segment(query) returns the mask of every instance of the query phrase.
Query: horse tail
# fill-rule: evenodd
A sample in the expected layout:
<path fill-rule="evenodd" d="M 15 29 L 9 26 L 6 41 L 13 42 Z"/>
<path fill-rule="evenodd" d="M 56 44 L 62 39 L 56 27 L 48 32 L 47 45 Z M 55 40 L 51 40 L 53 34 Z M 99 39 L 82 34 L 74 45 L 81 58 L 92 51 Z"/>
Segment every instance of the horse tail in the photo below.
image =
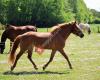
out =
<path fill-rule="evenodd" d="M 1 49 L 1 53 L 3 53 L 5 48 L 5 44 L 7 37 L 7 30 L 6 30 L 2 33 L 1 40 L 1 44 L 0 42 Z"/>
<path fill-rule="evenodd" d="M 17 36 L 13 44 L 11 52 L 9 55 L 9 60 L 7 61 L 11 64 L 13 64 L 15 60 L 16 57 L 15 52 L 20 42 L 20 36 Z"/>
<path fill-rule="evenodd" d="M 2 34 L 1 38 L 1 42 L 5 42 L 7 37 L 7 31 L 5 30 Z"/>

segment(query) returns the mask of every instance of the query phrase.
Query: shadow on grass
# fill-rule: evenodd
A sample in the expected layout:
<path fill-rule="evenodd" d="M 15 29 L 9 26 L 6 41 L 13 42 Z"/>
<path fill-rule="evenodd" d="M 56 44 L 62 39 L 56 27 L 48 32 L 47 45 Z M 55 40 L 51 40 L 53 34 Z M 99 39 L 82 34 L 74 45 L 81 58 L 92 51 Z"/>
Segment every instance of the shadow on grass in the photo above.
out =
<path fill-rule="evenodd" d="M 21 72 L 14 72 L 9 71 L 2 73 L 5 75 L 26 75 L 39 74 L 56 74 L 60 75 L 65 74 L 69 74 L 71 72 L 57 72 L 45 71 L 37 72 L 39 71 L 33 71 L 29 72 L 25 71 Z"/>

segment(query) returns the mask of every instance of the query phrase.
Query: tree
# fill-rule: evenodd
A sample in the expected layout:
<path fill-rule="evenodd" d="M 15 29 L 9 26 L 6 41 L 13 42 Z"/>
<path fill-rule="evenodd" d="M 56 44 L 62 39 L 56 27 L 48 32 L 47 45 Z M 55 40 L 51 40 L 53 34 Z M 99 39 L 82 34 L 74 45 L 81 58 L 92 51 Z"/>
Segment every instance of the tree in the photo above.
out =
<path fill-rule="evenodd" d="M 0 21 L 2 24 L 6 24 L 7 22 L 7 15 L 6 17 L 7 9 L 6 11 L 7 5 L 7 1 L 3 0 L 0 0 Z"/>
<path fill-rule="evenodd" d="M 58 23 L 67 22 L 71 21 L 76 19 L 77 20 L 80 22 L 85 22 L 90 21 L 88 22 L 92 21 L 93 17 L 92 14 L 86 6 L 84 2 L 82 1 L 84 0 L 0 0 L 0 22 L 4 23 L 2 24 L 10 23 L 8 24 L 19 25 L 25 25 L 30 24 L 44 27 L 47 26 L 52 26 L 58 24 Z"/>

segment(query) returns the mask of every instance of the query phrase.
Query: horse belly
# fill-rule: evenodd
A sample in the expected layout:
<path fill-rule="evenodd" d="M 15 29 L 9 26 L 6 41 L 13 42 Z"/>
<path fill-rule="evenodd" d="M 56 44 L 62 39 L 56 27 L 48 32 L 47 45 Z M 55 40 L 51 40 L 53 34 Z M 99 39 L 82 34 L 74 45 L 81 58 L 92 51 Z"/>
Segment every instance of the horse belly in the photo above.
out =
<path fill-rule="evenodd" d="M 44 49 L 55 49 L 57 50 L 60 49 L 64 47 L 65 44 L 64 44 L 64 42 L 61 41 L 60 39 L 58 40 L 58 39 L 54 39 L 50 41 L 47 41 L 43 43 L 43 47 Z M 59 41 L 60 40 L 60 41 Z"/>
<path fill-rule="evenodd" d="M 64 47 L 64 42 L 62 38 L 58 36 L 52 37 L 51 38 L 49 33 L 49 35 L 47 34 L 45 34 L 45 36 L 41 34 L 41 36 L 36 35 L 38 34 L 35 35 L 34 33 L 32 36 L 31 34 L 32 41 L 35 47 L 37 47 L 45 49 L 60 49 Z"/>

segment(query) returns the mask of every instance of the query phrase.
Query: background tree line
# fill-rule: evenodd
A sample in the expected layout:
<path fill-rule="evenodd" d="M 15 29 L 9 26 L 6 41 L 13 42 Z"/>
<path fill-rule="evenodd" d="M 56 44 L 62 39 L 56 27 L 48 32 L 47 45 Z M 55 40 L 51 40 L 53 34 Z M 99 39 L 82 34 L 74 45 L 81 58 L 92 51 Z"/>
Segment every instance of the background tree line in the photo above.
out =
<path fill-rule="evenodd" d="M 95 14 L 94 16 L 92 12 L 92 11 L 89 10 L 86 6 L 83 0 L 0 0 L 0 22 L 3 24 L 21 25 L 25 25 L 29 24 L 34 25 L 41 27 L 46 27 L 50 26 L 49 27 L 54 25 L 58 23 L 67 22 L 73 20 L 78 20 L 80 22 L 90 22 L 92 23 L 94 19 Z M 100 20 L 100 15 L 99 18 Z"/>

